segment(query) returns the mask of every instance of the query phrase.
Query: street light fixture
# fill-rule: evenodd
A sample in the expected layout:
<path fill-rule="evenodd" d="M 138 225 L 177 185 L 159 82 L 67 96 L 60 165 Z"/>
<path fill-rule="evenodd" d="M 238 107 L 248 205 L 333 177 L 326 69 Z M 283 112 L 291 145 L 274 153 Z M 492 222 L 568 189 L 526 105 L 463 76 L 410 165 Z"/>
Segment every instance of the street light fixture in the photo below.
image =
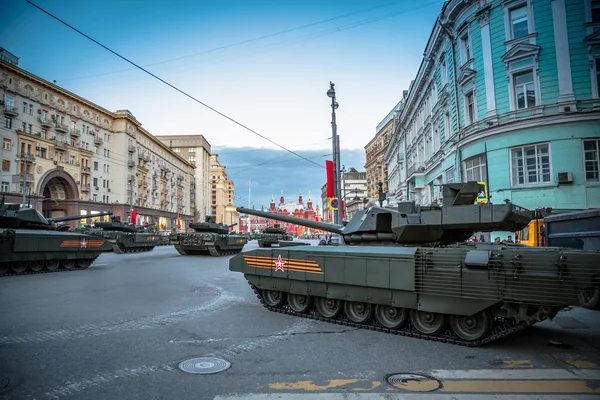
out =
<path fill-rule="evenodd" d="M 16 156 L 15 161 L 16 163 L 23 162 L 22 173 L 22 204 L 25 205 L 26 203 L 26 188 L 28 187 L 27 182 L 27 165 L 29 162 L 32 166 L 36 165 L 35 157 L 31 154 L 22 152 L 20 157 Z"/>
<path fill-rule="evenodd" d="M 337 132 L 336 116 L 335 111 L 339 106 L 336 100 L 336 95 L 333 82 L 330 82 L 330 88 L 327 92 L 327 96 L 331 98 L 332 119 L 331 123 L 332 129 L 333 161 L 334 177 L 334 197 L 338 199 L 338 205 L 337 210 L 334 211 L 334 223 L 338 224 L 342 223 L 341 195 L 340 164 L 340 156 L 339 139 Z M 340 244 L 339 237 L 336 235 L 334 240 Z"/>

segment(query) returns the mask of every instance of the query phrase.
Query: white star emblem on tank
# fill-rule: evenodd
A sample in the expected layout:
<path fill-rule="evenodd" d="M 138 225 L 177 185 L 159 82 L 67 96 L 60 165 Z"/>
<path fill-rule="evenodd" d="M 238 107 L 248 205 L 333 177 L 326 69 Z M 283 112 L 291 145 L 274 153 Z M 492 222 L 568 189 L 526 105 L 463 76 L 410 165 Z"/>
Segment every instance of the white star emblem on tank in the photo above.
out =
<path fill-rule="evenodd" d="M 80 240 L 80 247 L 83 248 L 87 248 L 87 243 L 85 239 L 84 238 L 81 242 Z"/>
<path fill-rule="evenodd" d="M 277 260 L 275 261 L 274 262 L 276 266 L 275 271 L 282 270 L 280 271 L 284 271 L 283 265 L 285 264 L 285 261 L 283 261 L 280 255 L 279 255 Z"/>

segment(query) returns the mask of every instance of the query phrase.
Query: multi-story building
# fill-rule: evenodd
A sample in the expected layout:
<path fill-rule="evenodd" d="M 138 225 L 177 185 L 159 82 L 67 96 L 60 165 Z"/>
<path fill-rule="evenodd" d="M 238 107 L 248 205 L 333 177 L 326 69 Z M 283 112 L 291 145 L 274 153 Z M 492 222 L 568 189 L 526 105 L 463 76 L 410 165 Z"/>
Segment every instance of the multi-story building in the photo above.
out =
<path fill-rule="evenodd" d="M 391 201 L 396 201 L 402 194 L 399 190 L 401 177 L 400 176 L 400 165 L 403 160 L 404 153 L 399 151 L 398 147 L 400 144 L 400 135 L 394 133 L 397 129 L 400 115 L 404 106 L 404 101 L 408 94 L 408 90 L 403 90 L 403 98 L 394 110 L 395 114 L 394 118 L 395 120 L 394 128 L 392 132 L 392 136 L 383 157 L 387 172 L 387 191 L 386 196 Z"/>
<path fill-rule="evenodd" d="M 341 176 L 342 179 L 341 186 L 342 193 L 341 198 L 344 202 L 344 219 L 350 219 L 356 211 L 363 209 L 370 199 L 367 180 L 367 172 L 360 172 L 351 167 L 348 171 L 342 171 Z M 330 200 L 327 195 L 327 184 L 324 184 L 321 189 L 321 193 L 322 207 L 320 215 L 322 221 L 333 223 L 333 210 L 330 209 L 329 204 Z"/>
<path fill-rule="evenodd" d="M 397 159 L 400 163 L 400 181 L 391 191 L 424 204 L 440 199 L 439 183 L 472 180 L 486 182 L 491 200 L 495 203 L 508 199 L 526 208 L 547 207 L 570 209 L 600 207 L 600 3 L 594 0 L 571 1 L 567 0 L 538 1 L 526 0 L 451 0 L 445 3 L 431 33 L 416 77 L 410 86 L 395 134 Z"/>
<path fill-rule="evenodd" d="M 211 148 L 209 143 L 203 135 L 160 135 L 156 137 L 166 145 L 174 152 L 190 163 L 195 165 L 195 189 L 192 194 L 195 201 L 195 210 L 192 211 L 197 221 L 204 221 L 205 217 L 211 210 L 211 184 L 210 180 Z"/>
<path fill-rule="evenodd" d="M 87 215 L 97 212 L 111 211 L 126 222 L 130 217 L 132 208 L 136 210 L 136 223 L 153 223 L 164 230 L 184 225 L 192 215 L 193 206 L 189 188 L 193 181 L 193 165 L 176 154 L 142 127 L 140 122 L 127 110 L 112 112 L 36 76 L 12 64 L 0 60 L 0 94 L 4 123 L 0 129 L 3 145 L 1 154 L 2 164 L 0 192 L 10 201 L 21 202 L 23 193 L 28 196 L 31 204 L 46 216 Z"/>
<path fill-rule="evenodd" d="M 210 171 L 211 193 L 211 203 L 210 214 L 216 216 L 217 223 L 225 223 L 228 221 L 232 220 L 231 224 L 239 222 L 239 214 L 235 209 L 235 207 L 231 208 L 234 204 L 234 182 L 227 178 L 226 167 L 221 165 L 218 160 L 218 154 L 211 154 L 210 159 Z M 231 217 L 227 213 L 233 213 Z"/>
<path fill-rule="evenodd" d="M 5 49 L 1 47 L 0 48 L 0 60 L 5 61 L 13 65 L 18 66 L 19 64 L 19 58 Z"/>
<path fill-rule="evenodd" d="M 383 182 L 383 191 L 387 193 L 388 181 L 387 169 L 384 156 L 396 125 L 398 111 L 403 103 L 399 102 L 376 127 L 376 134 L 365 147 L 366 159 L 365 167 L 367 175 L 367 183 L 370 197 L 376 197 L 379 190 L 378 182 Z"/>

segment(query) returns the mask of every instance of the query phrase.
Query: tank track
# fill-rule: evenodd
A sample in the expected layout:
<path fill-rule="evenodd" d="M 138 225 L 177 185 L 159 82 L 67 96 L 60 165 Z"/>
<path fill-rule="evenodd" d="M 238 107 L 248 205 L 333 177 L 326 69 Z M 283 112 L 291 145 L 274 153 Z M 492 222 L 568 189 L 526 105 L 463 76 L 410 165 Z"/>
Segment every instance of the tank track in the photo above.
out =
<path fill-rule="evenodd" d="M 27 270 L 21 273 L 13 272 L 9 269 L 9 272 L 4 274 L 0 274 L 0 278 L 12 276 L 32 275 L 37 274 L 55 273 L 60 272 L 67 272 L 85 270 L 91 267 L 95 261 L 99 256 L 93 258 L 91 264 L 86 267 L 79 267 L 75 266 L 69 269 L 61 268 L 60 266 L 56 269 L 51 271 L 44 268 L 39 271 L 35 271 Z"/>
<path fill-rule="evenodd" d="M 125 247 L 123 251 L 118 245 L 119 244 L 112 244 L 113 252 L 116 254 L 125 254 L 134 253 L 145 252 L 153 250 L 155 246 L 139 246 Z"/>
<path fill-rule="evenodd" d="M 211 256 L 216 257 L 217 257 L 225 255 L 232 255 L 240 253 L 243 249 L 244 248 L 235 249 L 223 250 L 215 248 L 217 247 L 211 246 L 207 246 L 209 252 Z"/>
<path fill-rule="evenodd" d="M 396 330 L 383 327 L 376 320 L 374 316 L 365 324 L 358 324 L 347 319 L 345 313 L 341 313 L 340 317 L 336 318 L 328 318 L 319 314 L 314 307 L 306 314 L 296 312 L 291 309 L 287 303 L 280 308 L 275 308 L 267 305 L 263 299 L 259 289 L 249 281 L 248 283 L 255 293 L 262 305 L 270 311 L 305 318 L 332 323 L 341 325 L 410 337 L 469 347 L 478 347 L 501 339 L 512 335 L 529 327 L 534 324 L 518 323 L 511 321 L 506 321 L 495 325 L 491 330 L 490 335 L 478 341 L 466 341 L 459 338 L 449 329 L 437 335 L 427 335 L 419 332 L 407 321 L 405 328 Z"/>

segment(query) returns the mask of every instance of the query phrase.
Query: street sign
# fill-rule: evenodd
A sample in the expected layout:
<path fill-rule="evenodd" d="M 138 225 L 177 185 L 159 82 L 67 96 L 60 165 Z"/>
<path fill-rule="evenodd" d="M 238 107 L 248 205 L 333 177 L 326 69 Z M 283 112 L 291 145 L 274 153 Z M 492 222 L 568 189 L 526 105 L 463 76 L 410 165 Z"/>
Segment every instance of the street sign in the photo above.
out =
<path fill-rule="evenodd" d="M 329 208 L 332 210 L 338 210 L 339 205 L 339 201 L 338 198 L 332 198 L 330 199 Z"/>

